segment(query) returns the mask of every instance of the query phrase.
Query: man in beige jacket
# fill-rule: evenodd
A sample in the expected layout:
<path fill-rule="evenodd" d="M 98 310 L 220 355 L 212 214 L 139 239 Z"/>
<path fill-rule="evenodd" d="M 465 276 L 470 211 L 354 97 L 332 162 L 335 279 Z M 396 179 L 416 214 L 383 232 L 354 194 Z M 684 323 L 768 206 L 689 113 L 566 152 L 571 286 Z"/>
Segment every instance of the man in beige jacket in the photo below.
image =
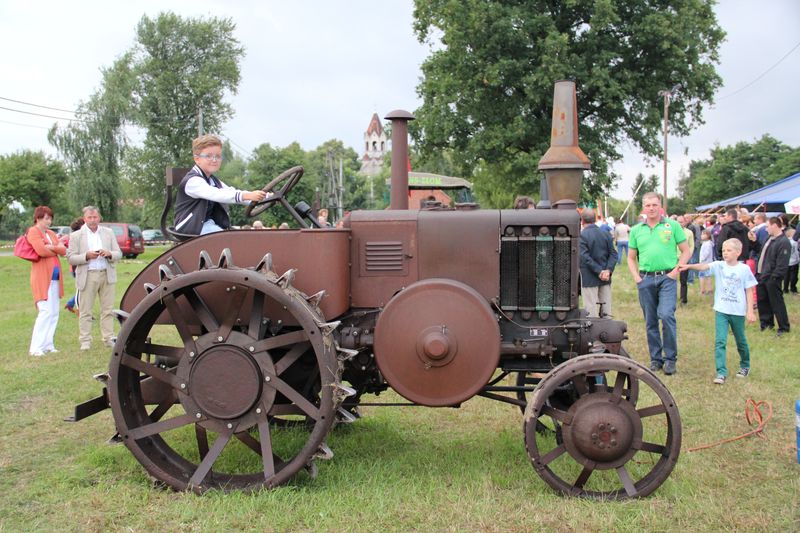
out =
<path fill-rule="evenodd" d="M 122 253 L 112 230 L 99 225 L 101 218 L 98 208 L 94 206 L 83 207 L 84 226 L 70 236 L 67 258 L 70 264 L 76 266 L 76 283 L 80 300 L 79 333 L 80 350 L 90 350 L 92 340 L 91 329 L 93 318 L 93 310 L 95 299 L 100 299 L 100 329 L 104 345 L 113 346 L 113 325 L 112 310 L 115 299 L 116 270 L 115 263 L 121 259 Z"/>

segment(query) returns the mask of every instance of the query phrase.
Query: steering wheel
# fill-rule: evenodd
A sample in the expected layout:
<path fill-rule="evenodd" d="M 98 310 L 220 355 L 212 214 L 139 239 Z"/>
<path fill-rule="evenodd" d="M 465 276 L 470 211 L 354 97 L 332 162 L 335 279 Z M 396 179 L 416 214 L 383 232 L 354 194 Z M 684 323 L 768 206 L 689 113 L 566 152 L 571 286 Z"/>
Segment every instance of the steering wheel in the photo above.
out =
<path fill-rule="evenodd" d="M 304 172 L 304 166 L 295 166 L 285 171 L 278 176 L 261 189 L 269 196 L 260 202 L 253 201 L 245 208 L 245 216 L 250 217 L 256 217 L 268 209 L 275 203 L 280 202 L 285 205 L 289 205 L 285 198 L 291 189 L 298 183 Z M 285 182 L 278 191 L 273 191 L 281 182 Z"/>

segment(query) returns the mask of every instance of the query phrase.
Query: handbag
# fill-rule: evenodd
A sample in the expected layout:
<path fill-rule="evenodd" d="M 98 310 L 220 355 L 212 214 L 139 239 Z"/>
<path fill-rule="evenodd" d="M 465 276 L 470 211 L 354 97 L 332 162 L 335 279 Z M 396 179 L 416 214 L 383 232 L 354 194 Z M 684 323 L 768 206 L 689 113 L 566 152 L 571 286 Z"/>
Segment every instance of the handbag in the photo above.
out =
<path fill-rule="evenodd" d="M 24 234 L 16 240 L 14 248 L 14 255 L 23 259 L 33 262 L 39 261 L 40 257 L 34 249 Z"/>

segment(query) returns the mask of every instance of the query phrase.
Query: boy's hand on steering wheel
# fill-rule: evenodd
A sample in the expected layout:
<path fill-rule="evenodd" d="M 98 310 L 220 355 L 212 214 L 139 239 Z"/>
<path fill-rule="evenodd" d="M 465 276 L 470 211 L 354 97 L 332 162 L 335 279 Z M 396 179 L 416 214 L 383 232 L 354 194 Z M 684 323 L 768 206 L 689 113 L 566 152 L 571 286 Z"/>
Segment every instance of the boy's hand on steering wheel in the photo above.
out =
<path fill-rule="evenodd" d="M 262 201 L 267 198 L 267 193 L 261 190 L 253 190 L 255 191 L 244 192 L 242 196 L 243 199 L 249 201 L 254 201 L 258 202 Z"/>

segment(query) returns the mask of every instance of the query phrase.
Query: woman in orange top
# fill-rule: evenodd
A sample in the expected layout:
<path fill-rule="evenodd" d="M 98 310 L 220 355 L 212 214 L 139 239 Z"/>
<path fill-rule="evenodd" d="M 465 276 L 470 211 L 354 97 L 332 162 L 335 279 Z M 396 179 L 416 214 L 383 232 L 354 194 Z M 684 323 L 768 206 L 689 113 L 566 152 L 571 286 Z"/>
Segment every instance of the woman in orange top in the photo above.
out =
<path fill-rule="evenodd" d="M 41 259 L 32 263 L 31 278 L 31 285 L 34 301 L 38 309 L 38 313 L 33 330 L 30 347 L 30 356 L 42 356 L 46 353 L 57 352 L 53 340 L 59 316 L 60 297 L 64 295 L 62 269 L 59 257 L 66 255 L 66 248 L 59 240 L 54 232 L 49 229 L 53 219 L 53 212 L 48 206 L 38 206 L 34 211 L 34 225 L 26 232 L 26 237 Z"/>

